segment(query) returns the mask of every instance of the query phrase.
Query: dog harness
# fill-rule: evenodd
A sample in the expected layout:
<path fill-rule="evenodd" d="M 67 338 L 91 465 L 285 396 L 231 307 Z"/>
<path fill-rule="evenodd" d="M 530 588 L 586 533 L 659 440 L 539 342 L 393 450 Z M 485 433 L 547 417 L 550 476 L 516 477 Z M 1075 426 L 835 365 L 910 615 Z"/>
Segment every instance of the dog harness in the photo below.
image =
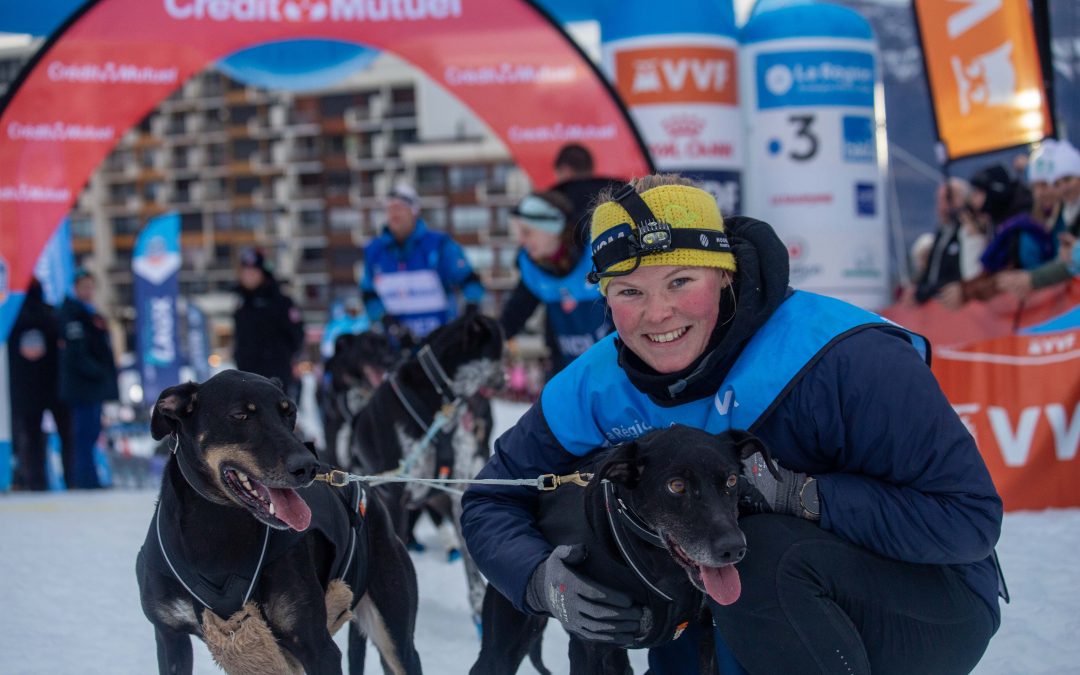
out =
<path fill-rule="evenodd" d="M 335 555 L 328 582 L 333 579 L 343 579 L 358 597 L 366 587 L 368 572 L 367 568 L 368 542 L 364 513 L 367 498 L 364 488 L 354 483 L 343 490 L 319 484 L 297 490 L 312 510 L 312 520 L 308 529 L 300 533 L 291 529 L 279 530 L 266 526 L 259 549 L 250 551 L 249 561 L 242 567 L 217 573 L 208 573 L 195 567 L 183 554 L 182 538 L 186 535 L 177 529 L 168 518 L 162 519 L 160 503 L 156 506 L 153 523 L 141 550 L 148 565 L 160 573 L 173 577 L 201 604 L 225 620 L 241 608 L 250 598 L 266 565 L 280 558 L 313 530 L 320 532 L 334 547 Z M 202 612 L 196 612 L 197 619 L 202 623 Z"/>
<path fill-rule="evenodd" d="M 426 405 L 415 396 L 410 397 L 407 391 L 398 380 L 397 373 L 391 373 L 388 379 L 394 394 L 424 435 L 404 457 L 398 473 L 407 475 L 433 444 L 435 448 L 437 475 L 449 475 L 453 470 L 454 452 L 451 440 L 458 423 L 458 412 L 464 401 L 453 393 L 452 382 L 429 345 L 424 345 L 418 352 L 416 357 L 425 375 L 443 402 L 441 408 L 431 412 Z M 424 422 L 430 416 L 431 422 Z"/>

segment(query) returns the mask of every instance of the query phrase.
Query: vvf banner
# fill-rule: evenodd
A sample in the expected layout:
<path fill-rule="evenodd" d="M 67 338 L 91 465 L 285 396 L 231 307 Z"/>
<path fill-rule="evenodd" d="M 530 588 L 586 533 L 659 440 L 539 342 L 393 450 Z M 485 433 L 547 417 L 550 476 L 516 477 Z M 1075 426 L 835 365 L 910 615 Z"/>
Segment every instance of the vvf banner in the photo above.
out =
<path fill-rule="evenodd" d="M 962 348 L 937 350 L 934 355 L 933 369 L 947 397 L 975 438 L 1007 510 L 1080 507 L 1080 463 L 1076 460 L 1080 442 L 1080 328 L 1036 335 L 1013 335 L 976 343 Z"/>
<path fill-rule="evenodd" d="M 914 0 L 913 4 L 922 41 L 924 58 L 940 140 L 949 160 L 1035 142 L 1053 134 L 1053 122 L 1044 87 L 1028 0 Z"/>
<path fill-rule="evenodd" d="M 136 340 L 141 370 L 144 401 L 152 404 L 162 390 L 179 382 L 180 355 L 177 316 L 178 275 L 181 264 L 179 237 L 180 221 L 178 214 L 171 213 L 152 219 L 137 238 L 133 257 L 134 285 L 134 301 L 136 313 Z"/>

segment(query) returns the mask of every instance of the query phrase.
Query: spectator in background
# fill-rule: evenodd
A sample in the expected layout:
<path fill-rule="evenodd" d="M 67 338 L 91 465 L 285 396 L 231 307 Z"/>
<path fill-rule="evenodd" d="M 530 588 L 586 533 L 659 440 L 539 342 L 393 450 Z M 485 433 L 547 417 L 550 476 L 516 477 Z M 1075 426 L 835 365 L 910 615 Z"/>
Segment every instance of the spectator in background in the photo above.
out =
<path fill-rule="evenodd" d="M 334 355 L 337 336 L 349 334 L 358 335 L 370 329 L 371 322 L 363 311 L 363 304 L 358 297 L 348 297 L 337 306 L 331 309 L 331 319 L 324 329 L 322 338 L 320 342 L 320 354 L 324 360 L 329 359 Z"/>
<path fill-rule="evenodd" d="M 420 204 L 417 194 L 409 185 L 399 184 L 387 197 L 386 212 L 387 223 L 382 233 L 368 244 L 364 253 L 364 271 L 361 283 L 361 291 L 367 314 L 371 322 L 380 321 L 389 329 L 391 324 L 401 324 L 417 338 L 421 338 L 458 315 L 456 293 L 462 294 L 467 308 L 478 306 L 484 295 L 484 288 L 465 256 L 462 247 L 447 234 L 431 230 L 419 216 Z"/>
<path fill-rule="evenodd" d="M 1051 233 L 1057 237 L 1059 245 L 1058 256 L 1053 260 L 1031 270 L 1016 270 L 1003 272 L 997 275 L 995 280 L 997 289 L 1022 297 L 1033 291 L 1067 281 L 1072 277 L 1068 268 L 1075 242 L 1080 233 L 1080 154 L 1075 147 L 1065 140 L 1054 144 L 1052 165 L 1046 178 L 1052 185 L 1060 206 L 1051 222 Z"/>
<path fill-rule="evenodd" d="M 277 377 L 289 395 L 298 400 L 299 391 L 293 373 L 293 360 L 302 347 L 304 334 L 300 311 L 289 297 L 283 293 L 263 252 L 256 249 L 248 249 L 241 254 L 238 291 L 240 303 L 234 314 L 234 356 L 238 370 L 256 373 L 268 378 Z"/>
<path fill-rule="evenodd" d="M 569 221 L 577 246 L 584 247 L 588 242 L 586 228 L 588 215 L 598 194 L 609 188 L 618 189 L 624 182 L 613 178 L 595 176 L 595 164 L 591 153 L 585 146 L 575 143 L 569 143 L 561 147 L 555 158 L 553 167 L 557 183 L 550 189 L 561 193 L 570 200 L 572 208 Z"/>
<path fill-rule="evenodd" d="M 972 239 L 982 237 L 987 243 L 999 233 L 1006 222 L 1015 215 L 1028 213 L 1032 207 L 1031 193 L 1025 186 L 1011 177 L 1007 169 L 998 163 L 983 168 L 974 174 L 970 181 L 971 189 L 966 204 L 974 215 L 974 220 L 964 225 L 969 228 Z M 957 309 L 969 300 L 985 300 L 996 293 L 993 277 L 983 268 L 983 261 L 980 257 L 980 272 L 973 278 L 967 278 L 945 285 L 936 296 L 939 302 L 952 309 Z"/>
<path fill-rule="evenodd" d="M 936 212 L 939 225 L 935 233 L 926 264 L 921 273 L 916 276 L 916 301 L 921 304 L 937 296 L 946 285 L 974 278 L 981 272 L 979 260 L 986 243 L 986 238 L 972 210 L 967 205 L 971 190 L 970 183 L 953 176 L 939 186 L 936 197 Z"/>
<path fill-rule="evenodd" d="M 94 304 L 96 281 L 87 270 L 79 268 L 74 275 L 74 298 L 67 297 L 60 309 L 61 345 L 59 367 L 60 399 L 70 406 L 74 447 L 70 476 L 65 469 L 65 480 L 69 488 L 90 489 L 101 488 L 94 459 L 94 448 L 102 430 L 102 402 L 118 399 L 117 371 L 107 323 Z"/>
<path fill-rule="evenodd" d="M 587 249 L 575 242 L 574 229 L 569 220 L 572 213 L 572 203 L 559 192 L 552 191 L 527 195 L 511 212 L 511 226 L 521 246 L 517 261 L 521 279 L 503 309 L 500 322 L 508 339 L 519 333 L 538 305 L 543 303 L 546 311 L 544 335 L 553 363 L 549 374 L 554 374 L 612 330 L 603 299 L 596 285 L 588 282 L 585 277 L 592 269 L 592 258 Z"/>
<path fill-rule="evenodd" d="M 45 302 L 41 284 L 35 277 L 30 283 L 22 306 L 10 333 L 8 357 L 9 361 L 13 451 L 19 465 L 13 483 L 17 489 L 48 490 L 46 438 L 42 430 L 42 418 L 46 410 L 51 412 L 60 438 L 65 476 L 70 480 L 74 477 L 71 419 L 68 407 L 59 399 L 59 347 L 60 325 L 55 309 Z"/>

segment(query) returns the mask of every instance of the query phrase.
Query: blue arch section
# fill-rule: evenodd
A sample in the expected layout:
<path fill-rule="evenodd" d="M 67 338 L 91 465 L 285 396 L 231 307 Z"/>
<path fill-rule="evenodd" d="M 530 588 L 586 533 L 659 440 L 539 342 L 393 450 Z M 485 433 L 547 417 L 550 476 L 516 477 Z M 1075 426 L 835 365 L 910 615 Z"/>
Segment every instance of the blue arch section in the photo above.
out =
<path fill-rule="evenodd" d="M 253 86 L 290 91 L 300 91 L 316 89 L 330 85 L 359 70 L 367 68 L 380 52 L 357 44 L 328 40 L 305 39 L 266 43 L 232 54 L 216 64 L 230 78 Z"/>

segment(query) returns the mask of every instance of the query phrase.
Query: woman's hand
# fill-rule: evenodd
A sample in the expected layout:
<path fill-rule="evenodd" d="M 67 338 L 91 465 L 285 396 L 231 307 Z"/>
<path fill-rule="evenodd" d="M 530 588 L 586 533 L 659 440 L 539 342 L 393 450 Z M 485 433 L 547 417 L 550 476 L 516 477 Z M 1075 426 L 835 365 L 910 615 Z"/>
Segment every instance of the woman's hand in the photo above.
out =
<path fill-rule="evenodd" d="M 538 566 L 530 579 L 527 591 L 527 603 L 533 610 L 546 612 L 561 622 L 566 630 L 588 640 L 623 645 L 630 644 L 642 631 L 643 608 L 634 605 L 630 597 L 624 593 L 605 587 L 571 568 L 585 560 L 586 550 L 583 544 L 558 546 L 545 561 Z"/>

